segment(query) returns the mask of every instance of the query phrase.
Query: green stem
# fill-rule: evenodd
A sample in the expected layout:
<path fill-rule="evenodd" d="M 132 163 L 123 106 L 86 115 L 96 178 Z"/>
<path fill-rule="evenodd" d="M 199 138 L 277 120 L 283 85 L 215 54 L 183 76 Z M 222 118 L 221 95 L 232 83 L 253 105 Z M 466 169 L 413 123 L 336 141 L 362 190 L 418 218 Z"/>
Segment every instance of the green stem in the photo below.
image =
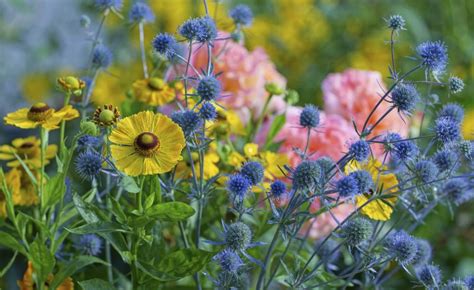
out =
<path fill-rule="evenodd" d="M 259 130 L 263 122 L 265 116 L 268 110 L 268 107 L 271 100 L 273 96 L 273 94 L 270 94 L 265 103 L 262 111 L 259 117 L 256 125 L 249 137 L 250 137 L 248 141 L 254 140 L 255 136 Z"/>
<path fill-rule="evenodd" d="M 59 157 L 60 155 L 61 160 L 64 160 L 64 156 L 65 138 L 65 132 L 66 122 L 64 119 L 61 123 L 60 132 L 60 149 L 59 147 L 60 153 Z M 64 107 L 68 105 L 70 101 L 71 95 L 70 91 L 69 93 L 68 91 L 65 96 L 64 105 Z"/>
<path fill-rule="evenodd" d="M 144 34 L 143 23 L 144 22 L 140 21 L 139 26 L 139 36 L 140 42 L 141 56 L 143 69 L 145 78 L 148 79 L 148 70 L 146 60 L 146 56 L 144 42 Z"/>

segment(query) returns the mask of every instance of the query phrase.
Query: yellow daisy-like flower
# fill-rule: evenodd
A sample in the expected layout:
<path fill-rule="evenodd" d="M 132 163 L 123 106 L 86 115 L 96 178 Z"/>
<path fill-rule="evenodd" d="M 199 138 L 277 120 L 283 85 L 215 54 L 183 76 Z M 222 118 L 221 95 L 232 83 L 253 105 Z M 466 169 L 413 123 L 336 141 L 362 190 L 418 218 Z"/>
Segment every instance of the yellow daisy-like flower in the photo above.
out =
<path fill-rule="evenodd" d="M 270 180 L 272 180 L 275 178 L 280 178 L 284 177 L 282 169 L 285 165 L 289 163 L 288 157 L 286 154 L 276 153 L 269 151 L 265 151 L 260 154 L 261 159 L 265 169 L 264 176 Z"/>
<path fill-rule="evenodd" d="M 57 79 L 57 84 L 59 88 L 66 92 L 72 93 L 77 96 L 81 95 L 83 90 L 84 89 L 86 85 L 84 81 L 76 77 L 72 76 L 67 76 L 65 77 L 61 77 Z"/>
<path fill-rule="evenodd" d="M 33 169 L 37 169 L 41 167 L 41 151 L 40 147 L 41 141 L 35 137 L 31 136 L 26 138 L 18 138 L 13 140 L 11 145 L 4 145 L 0 146 L 0 160 L 5 160 L 9 161 L 6 166 L 13 167 L 20 167 L 21 165 L 20 161 L 16 159 L 15 154 L 17 154 L 29 168 Z M 47 146 L 45 153 L 45 165 L 49 164 L 49 160 L 55 157 L 57 152 L 57 146 L 53 144 Z"/>
<path fill-rule="evenodd" d="M 240 167 L 246 160 L 246 158 L 236 151 L 233 151 L 228 157 L 228 164 L 234 167 Z"/>
<path fill-rule="evenodd" d="M 16 170 L 12 170 L 10 171 L 4 175 L 4 180 L 3 180 L 1 175 L 0 177 L 0 218 L 4 218 L 7 216 L 6 207 L 6 201 L 5 192 L 2 191 L 4 181 L 5 181 L 6 185 L 12 196 L 15 196 L 19 194 L 21 183 L 20 177 L 21 177 Z"/>
<path fill-rule="evenodd" d="M 359 208 L 368 201 L 375 190 L 383 189 L 383 194 L 396 193 L 398 192 L 398 181 L 395 174 L 386 172 L 387 168 L 378 159 L 370 158 L 367 163 L 360 163 L 354 160 L 347 164 L 345 168 L 346 174 L 359 170 L 365 170 L 370 173 L 375 184 L 375 188 L 370 190 L 370 192 L 364 193 L 356 196 L 356 203 Z M 361 212 L 374 220 L 386 221 L 390 218 L 393 211 L 393 207 L 397 201 L 397 197 L 390 197 L 392 198 L 377 199 L 370 202 L 360 209 Z"/>
<path fill-rule="evenodd" d="M 149 79 L 139 80 L 135 81 L 132 86 L 134 95 L 136 99 L 140 101 L 148 104 L 154 106 L 161 106 L 170 102 L 175 98 L 175 90 L 171 87 L 162 79 L 154 77 Z"/>
<path fill-rule="evenodd" d="M 247 143 L 246 145 L 245 143 L 243 150 L 246 157 L 249 158 L 256 156 L 258 153 L 258 144 L 252 143 Z"/>
<path fill-rule="evenodd" d="M 24 129 L 32 129 L 40 126 L 48 130 L 58 129 L 61 122 L 71 120 L 79 117 L 79 112 L 70 105 L 64 107 L 58 111 L 50 107 L 45 103 L 40 102 L 35 104 L 30 108 L 24 108 L 20 109 L 15 112 L 7 114 L 4 118 L 5 123 L 11 125 Z"/>
<path fill-rule="evenodd" d="M 20 189 L 16 193 L 12 195 L 14 205 L 25 206 L 31 206 L 35 205 L 39 203 L 39 198 L 36 190 L 37 190 L 30 177 L 25 171 L 24 169 L 20 168 L 15 168 L 9 171 L 16 175 L 20 177 Z M 32 171 L 33 175 L 39 183 L 40 179 L 40 173 L 37 171 Z M 45 179 L 43 185 L 47 182 Z"/>
<path fill-rule="evenodd" d="M 111 153 L 116 162 L 117 168 L 131 176 L 158 174 L 168 172 L 182 159 L 181 152 L 185 145 L 185 140 L 184 135 L 180 127 L 165 115 L 160 114 L 156 114 L 150 111 L 144 111 L 123 119 L 118 122 L 117 126 L 112 132 L 108 139 L 113 143 L 111 146 Z"/>

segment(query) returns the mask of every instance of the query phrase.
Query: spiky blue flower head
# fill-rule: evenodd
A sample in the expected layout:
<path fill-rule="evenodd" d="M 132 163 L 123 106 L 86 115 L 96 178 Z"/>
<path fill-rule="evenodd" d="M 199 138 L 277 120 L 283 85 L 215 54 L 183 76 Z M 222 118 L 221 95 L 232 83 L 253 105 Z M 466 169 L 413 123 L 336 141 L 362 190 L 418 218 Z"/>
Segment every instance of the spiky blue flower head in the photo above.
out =
<path fill-rule="evenodd" d="M 74 247 L 79 251 L 90 256 L 96 256 L 100 254 L 102 249 L 102 241 L 97 235 L 91 234 L 85 234 L 87 235 L 82 235 L 76 243 L 74 243 Z"/>
<path fill-rule="evenodd" d="M 374 185 L 372 177 L 370 173 L 365 170 L 359 170 L 352 172 L 348 175 L 355 179 L 357 183 L 358 188 L 357 193 L 367 193 Z"/>
<path fill-rule="evenodd" d="M 75 167 L 78 174 L 83 178 L 89 180 L 93 180 L 100 172 L 102 168 L 103 159 L 101 155 L 93 151 L 87 151 L 83 152 L 78 155 L 75 160 Z"/>
<path fill-rule="evenodd" d="M 253 19 L 253 15 L 252 11 L 248 6 L 243 4 L 239 4 L 229 11 L 229 15 L 233 20 L 236 25 L 249 26 L 252 24 Z"/>
<path fill-rule="evenodd" d="M 464 88 L 464 83 L 462 79 L 458 77 L 454 76 L 451 76 L 449 79 L 449 88 L 452 93 L 455 94 L 462 92 Z"/>
<path fill-rule="evenodd" d="M 438 140 L 444 143 L 455 141 L 459 139 L 461 135 L 460 124 L 451 118 L 441 117 L 443 118 L 437 118 L 435 122 L 434 130 L 437 141 Z"/>
<path fill-rule="evenodd" d="M 208 102 L 205 102 L 201 107 L 199 110 L 199 114 L 203 120 L 210 121 L 214 120 L 217 116 L 217 112 L 215 106 Z"/>
<path fill-rule="evenodd" d="M 245 224 L 241 222 L 236 222 L 236 223 L 229 225 L 226 230 L 225 235 L 225 240 L 226 246 L 230 249 L 235 251 L 244 250 L 248 248 L 251 243 L 252 237 L 252 232 L 250 228 Z"/>
<path fill-rule="evenodd" d="M 402 230 L 393 233 L 388 236 L 386 242 L 385 240 L 385 245 L 390 253 L 392 254 L 399 264 L 403 265 L 408 265 L 412 263 L 415 258 L 417 251 L 417 244 L 414 238 Z"/>
<path fill-rule="evenodd" d="M 108 68 L 111 65 L 112 61 L 112 54 L 110 50 L 105 45 L 99 44 L 94 49 L 92 56 L 92 65 L 97 69 L 99 68 L 104 69 Z"/>
<path fill-rule="evenodd" d="M 453 120 L 458 123 L 462 123 L 464 116 L 464 109 L 459 104 L 453 103 L 448 103 L 450 104 L 445 104 L 442 108 L 438 113 L 437 117 L 439 118 L 443 118 L 443 117 L 452 119 Z"/>
<path fill-rule="evenodd" d="M 98 137 L 87 135 L 83 135 L 85 136 L 82 136 L 78 139 L 77 144 L 79 149 L 86 149 L 95 148 L 99 146 L 102 142 L 102 140 Z"/>
<path fill-rule="evenodd" d="M 129 14 L 129 18 L 130 22 L 152 22 L 155 20 L 155 16 L 153 12 L 149 6 L 145 3 L 141 2 L 135 2 L 130 10 Z"/>
<path fill-rule="evenodd" d="M 419 101 L 419 94 L 415 86 L 411 84 L 407 83 L 399 83 L 393 90 L 391 94 L 391 99 L 394 107 L 400 112 L 407 114 L 411 114 L 415 110 L 417 102 Z"/>
<path fill-rule="evenodd" d="M 264 169 L 260 162 L 254 161 L 250 161 L 245 163 L 242 167 L 240 171 L 240 173 L 244 176 L 250 181 L 252 185 L 256 185 L 262 181 L 264 176 Z"/>
<path fill-rule="evenodd" d="M 350 154 L 356 161 L 361 162 L 367 160 L 371 152 L 369 143 L 367 141 L 363 140 L 358 140 L 351 144 L 349 148 L 349 152 Z"/>
<path fill-rule="evenodd" d="M 219 81 L 213 76 L 206 76 L 202 78 L 199 81 L 197 88 L 197 92 L 200 97 L 205 101 L 210 101 L 214 100 L 220 96 L 221 92 L 221 85 Z"/>
<path fill-rule="evenodd" d="M 406 161 L 414 158 L 418 155 L 419 151 L 418 147 L 413 140 L 405 140 L 399 142 L 393 143 L 394 149 L 391 153 L 395 160 Z"/>
<path fill-rule="evenodd" d="M 153 46 L 156 51 L 161 54 L 167 57 L 167 58 L 171 58 L 176 52 L 177 43 L 175 37 L 170 34 L 166 33 L 159 33 L 154 39 L 152 43 Z"/>
<path fill-rule="evenodd" d="M 415 266 L 421 266 L 428 263 L 431 259 L 432 255 L 432 250 L 431 246 L 428 241 L 427 241 L 423 239 L 415 239 L 415 240 L 417 247 L 416 254 L 413 260 L 412 264 Z"/>
<path fill-rule="evenodd" d="M 405 20 L 402 16 L 398 15 L 392 15 L 386 20 L 387 24 L 388 28 L 389 28 L 396 31 L 405 29 Z"/>
<path fill-rule="evenodd" d="M 241 201 L 245 196 L 249 190 L 251 186 L 251 182 L 248 178 L 241 174 L 235 174 L 230 176 L 227 182 L 227 188 L 232 195 L 232 196 L 240 198 Z"/>
<path fill-rule="evenodd" d="M 473 275 L 466 277 L 464 280 L 465 283 L 469 290 L 470 289 L 474 289 L 474 275 Z"/>
<path fill-rule="evenodd" d="M 469 289 L 463 280 L 454 278 L 450 280 L 443 286 L 443 290 L 467 290 Z"/>
<path fill-rule="evenodd" d="M 474 142 L 468 140 L 464 140 L 460 142 L 459 142 L 458 146 L 460 153 L 466 157 L 467 159 L 472 160 L 472 159 L 474 156 Z"/>
<path fill-rule="evenodd" d="M 433 157 L 433 161 L 436 165 L 441 173 L 442 172 L 443 172 L 455 169 L 456 163 L 458 158 L 456 153 L 454 152 L 455 151 L 443 149 L 445 150 L 438 151 Z"/>
<path fill-rule="evenodd" d="M 318 183 L 321 177 L 321 169 L 319 165 L 316 161 L 310 160 L 304 160 L 296 167 L 292 174 L 293 187 L 297 190 L 310 190 L 314 188 Z"/>
<path fill-rule="evenodd" d="M 351 219 L 342 225 L 342 235 L 346 240 L 349 245 L 357 246 L 368 239 L 372 235 L 373 231 L 373 224 L 367 219 L 360 217 L 355 218 Z"/>
<path fill-rule="evenodd" d="M 322 175 L 328 175 L 335 165 L 335 163 L 330 157 L 325 156 L 318 158 L 316 161 L 318 165 L 319 165 L 321 169 Z"/>
<path fill-rule="evenodd" d="M 431 289 L 436 288 L 440 286 L 442 278 L 441 272 L 438 266 L 434 265 L 426 265 L 417 269 L 416 274 L 417 278 L 421 284 L 422 283 L 426 288 Z"/>
<path fill-rule="evenodd" d="M 192 18 L 183 23 L 179 28 L 179 33 L 185 38 L 190 41 L 207 42 L 214 40 L 217 36 L 217 29 L 213 20 L 209 17 L 205 16 L 200 18 Z"/>
<path fill-rule="evenodd" d="M 202 30 L 201 24 L 198 19 L 199 18 L 192 18 L 187 20 L 180 26 L 178 30 L 179 34 L 188 40 L 195 40 L 200 32 L 201 28 Z"/>
<path fill-rule="evenodd" d="M 213 259 L 218 262 L 220 266 L 223 271 L 228 272 L 235 273 L 244 264 L 242 260 L 238 254 L 234 251 L 229 249 L 224 249 L 224 250 L 218 253 Z"/>
<path fill-rule="evenodd" d="M 384 139 L 384 147 L 385 151 L 390 153 L 394 151 L 396 147 L 395 148 L 395 143 L 399 142 L 403 139 L 402 138 L 398 133 L 390 132 L 388 133 L 387 133 Z"/>
<path fill-rule="evenodd" d="M 177 111 L 172 113 L 171 117 L 172 121 L 179 125 L 183 131 L 186 138 L 187 137 L 188 137 L 198 130 L 202 127 L 203 121 L 200 117 L 199 114 L 193 111 L 189 110 L 184 110 L 186 111 Z"/>
<path fill-rule="evenodd" d="M 466 195 L 466 190 L 468 186 L 467 182 L 463 179 L 457 179 L 459 178 L 455 179 L 452 179 L 447 181 L 443 186 L 442 190 L 442 194 L 445 194 L 449 200 L 457 205 L 461 204 L 464 200 L 463 200 L 465 193 Z"/>
<path fill-rule="evenodd" d="M 313 105 L 306 105 L 301 112 L 299 121 L 301 126 L 307 128 L 315 128 L 319 125 L 320 119 L 320 113 L 317 107 Z"/>
<path fill-rule="evenodd" d="M 270 191 L 273 197 L 278 198 L 282 196 L 282 195 L 286 193 L 286 186 L 284 182 L 280 180 L 275 180 L 270 186 Z"/>
<path fill-rule="evenodd" d="M 359 188 L 357 180 L 352 176 L 348 175 L 350 176 L 345 176 L 341 178 L 336 182 L 335 187 L 336 191 L 338 192 L 341 197 L 351 197 L 358 194 L 359 192 Z"/>
<path fill-rule="evenodd" d="M 415 166 L 414 170 L 417 177 L 424 183 L 428 183 L 436 179 L 437 175 L 439 171 L 437 167 L 432 161 L 426 160 L 421 160 L 416 163 Z"/>
<path fill-rule="evenodd" d="M 122 8 L 123 2 L 122 0 L 95 0 L 95 6 L 101 10 L 109 9 L 113 9 L 118 11 Z"/>
<path fill-rule="evenodd" d="M 435 73 L 441 73 L 445 71 L 448 61 L 448 55 L 447 48 L 444 42 L 440 41 L 427 41 L 422 43 L 417 46 L 416 51 L 421 60 L 421 63 L 426 69 Z"/>

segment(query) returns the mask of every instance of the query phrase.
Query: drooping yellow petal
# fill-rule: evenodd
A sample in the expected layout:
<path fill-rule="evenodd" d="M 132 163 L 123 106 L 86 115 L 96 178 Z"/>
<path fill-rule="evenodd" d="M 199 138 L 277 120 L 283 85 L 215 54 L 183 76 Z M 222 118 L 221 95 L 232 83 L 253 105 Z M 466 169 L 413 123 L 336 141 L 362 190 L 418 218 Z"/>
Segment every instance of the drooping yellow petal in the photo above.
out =
<path fill-rule="evenodd" d="M 4 118 L 5 123 L 11 125 L 24 129 L 29 129 L 36 128 L 40 123 L 29 120 L 27 116 L 28 114 L 29 109 L 27 108 L 23 108 L 8 114 Z"/>
<path fill-rule="evenodd" d="M 11 146 L 7 145 L 4 145 L 0 146 L 0 160 L 10 160 L 15 158 L 14 153 L 16 153 L 16 149 Z"/>
<path fill-rule="evenodd" d="M 112 132 L 109 137 L 109 140 L 113 143 L 123 145 L 133 145 L 134 141 L 134 138 L 139 134 L 135 129 L 133 125 L 132 120 L 130 117 L 129 117 L 122 119 L 117 125 L 117 126 Z"/>

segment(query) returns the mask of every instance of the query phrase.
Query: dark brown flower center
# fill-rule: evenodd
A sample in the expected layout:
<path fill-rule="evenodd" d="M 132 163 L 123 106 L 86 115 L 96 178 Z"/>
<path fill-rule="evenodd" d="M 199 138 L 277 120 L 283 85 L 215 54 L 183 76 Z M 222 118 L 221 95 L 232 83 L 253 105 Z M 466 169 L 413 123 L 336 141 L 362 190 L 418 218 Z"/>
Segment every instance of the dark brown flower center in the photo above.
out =
<path fill-rule="evenodd" d="M 40 102 L 33 105 L 30 109 L 27 114 L 27 118 L 32 121 L 38 122 L 42 122 L 52 115 L 53 112 L 51 108 L 45 103 Z"/>
<path fill-rule="evenodd" d="M 148 157 L 152 155 L 158 150 L 160 146 L 160 142 L 158 138 L 155 134 L 149 132 L 145 132 L 140 134 L 135 138 L 135 143 L 134 141 L 135 148 L 139 154 L 143 155 Z"/>

